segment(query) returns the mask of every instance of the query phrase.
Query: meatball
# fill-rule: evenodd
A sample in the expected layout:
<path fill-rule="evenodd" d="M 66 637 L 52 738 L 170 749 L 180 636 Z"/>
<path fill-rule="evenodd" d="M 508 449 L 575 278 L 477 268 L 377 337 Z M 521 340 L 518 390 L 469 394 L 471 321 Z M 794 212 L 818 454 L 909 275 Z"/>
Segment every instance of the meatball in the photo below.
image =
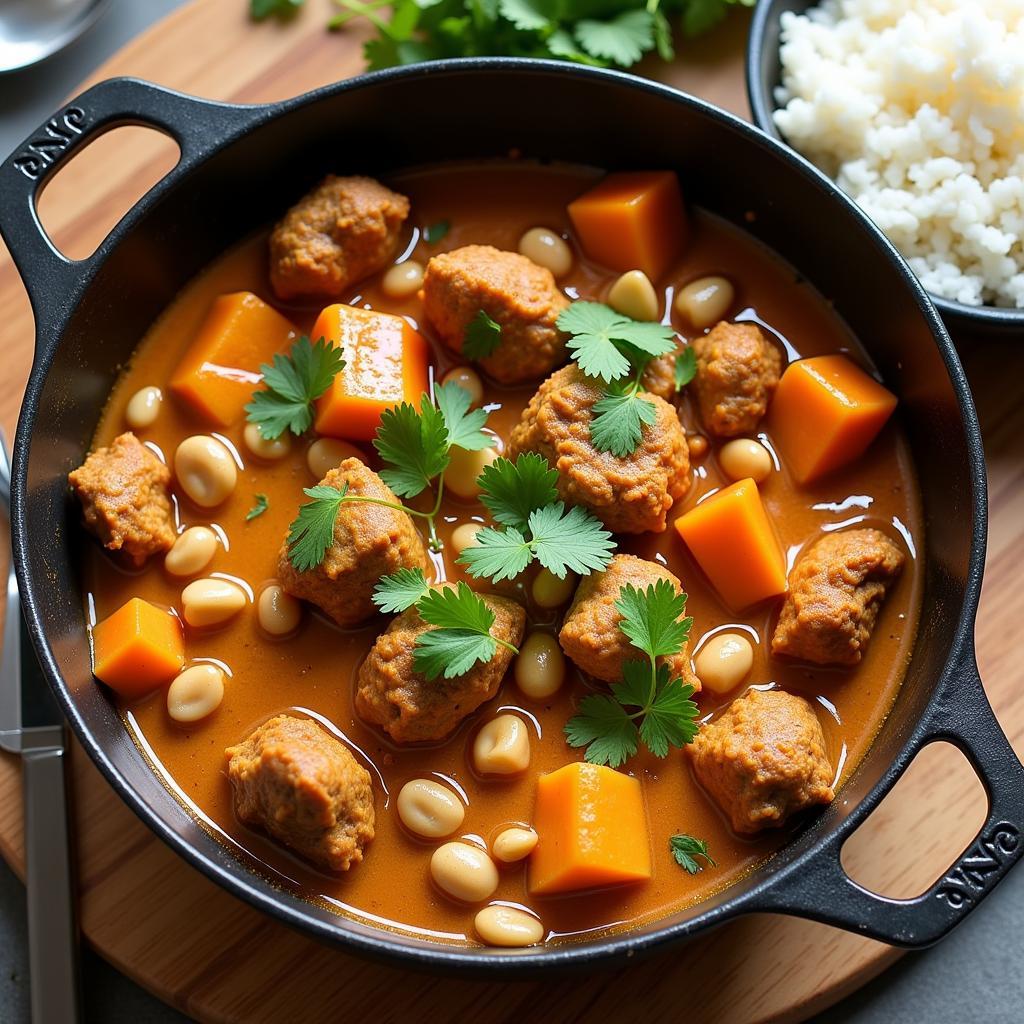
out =
<path fill-rule="evenodd" d="M 428 320 L 449 348 L 461 353 L 467 329 L 481 310 L 501 326 L 501 339 L 493 353 L 476 361 L 496 380 L 502 383 L 515 383 L 537 378 L 549 372 L 565 360 L 565 340 L 555 325 L 558 315 L 570 303 L 557 287 L 551 272 L 518 253 L 507 252 L 488 246 L 470 245 L 433 257 L 426 267 L 423 288 L 424 311 Z"/>
<path fill-rule="evenodd" d="M 731 703 L 722 715 L 704 725 L 688 749 L 696 777 L 730 818 L 734 831 L 746 835 L 767 827 L 779 827 L 792 815 L 811 806 L 829 804 L 834 797 L 831 784 L 835 773 L 825 752 L 823 731 L 811 705 L 803 698 L 778 690 L 764 691 L 753 689 Z"/>
<path fill-rule="evenodd" d="M 670 402 L 677 393 L 675 374 L 675 366 L 678 350 L 652 359 L 646 366 L 641 381 L 644 389 L 650 393 Z"/>
<path fill-rule="evenodd" d="M 466 673 L 452 679 L 438 678 L 430 682 L 413 668 L 415 638 L 432 628 L 424 623 L 414 607 L 395 618 L 386 631 L 380 635 L 359 670 L 355 702 L 357 711 L 364 720 L 381 726 L 398 744 L 442 740 L 468 715 L 496 694 L 513 654 L 508 648 L 498 645 L 495 655 L 487 663 L 478 663 Z M 526 612 L 516 602 L 488 594 L 482 598 L 496 616 L 492 634 L 517 647 L 523 637 Z"/>
<path fill-rule="evenodd" d="M 585 377 L 574 363 L 555 372 L 539 387 L 510 436 L 507 457 L 513 460 L 524 451 L 541 453 L 558 472 L 558 492 L 567 503 L 581 505 L 591 510 L 611 531 L 623 533 L 661 532 L 665 529 L 667 511 L 690 488 L 689 457 L 685 436 L 674 408 L 654 394 L 642 398 L 655 406 L 656 422 L 644 427 L 640 445 L 631 455 L 621 458 L 595 449 L 590 437 L 591 408 L 601 395 L 599 387 Z"/>
<path fill-rule="evenodd" d="M 373 591 L 381 576 L 391 574 L 402 568 L 427 568 L 427 559 L 422 541 L 408 514 L 376 504 L 353 502 L 342 504 L 335 519 L 333 541 L 320 565 L 304 572 L 297 571 L 289 559 L 287 539 L 283 544 L 279 555 L 277 575 L 288 594 L 316 605 L 342 627 L 359 624 L 377 611 L 372 599 Z M 356 458 L 347 458 L 324 477 L 319 485 L 343 489 L 347 486 L 347 493 L 397 503 L 398 499 L 377 475 Z"/>
<path fill-rule="evenodd" d="M 299 296 L 339 298 L 346 288 L 385 267 L 397 253 L 401 228 L 409 213 L 409 200 L 369 177 L 329 177 L 293 206 L 275 227 L 270 237 L 270 277 L 275 294 L 283 300 Z"/>
<path fill-rule="evenodd" d="M 150 555 L 171 549 L 176 537 L 169 491 L 170 473 L 168 467 L 129 431 L 117 437 L 108 447 L 99 448 L 88 455 L 83 465 L 69 474 L 69 483 L 81 503 L 86 527 L 111 551 L 123 551 L 134 566 L 141 566 Z"/>
<path fill-rule="evenodd" d="M 772 639 L 772 654 L 783 654 L 817 663 L 851 666 L 859 663 L 869 640 L 888 587 L 899 577 L 905 561 L 904 555 L 886 535 L 875 529 L 865 528 L 827 534 L 813 544 L 797 561 L 789 575 L 789 590 Z"/>
<path fill-rule="evenodd" d="M 621 682 L 623 662 L 645 657 L 619 628 L 622 617 L 614 607 L 622 588 L 628 583 L 643 591 L 659 580 L 667 580 L 679 594 L 684 591 L 678 578 L 658 563 L 627 554 L 619 554 L 614 556 L 606 570 L 584 577 L 579 584 L 573 602 L 566 615 L 559 637 L 562 649 L 580 669 L 599 679 L 609 682 Z M 665 662 L 674 678 L 679 678 L 699 691 L 702 685 L 691 669 L 687 643 L 679 653 L 659 660 Z"/>
<path fill-rule="evenodd" d="M 270 835 L 318 865 L 334 871 L 345 871 L 362 861 L 364 848 L 374 839 L 374 809 L 370 775 L 354 758 L 346 746 L 311 720 L 281 714 L 262 724 L 238 745 L 227 748 L 228 776 L 233 788 L 235 812 L 241 821 L 264 828 Z"/>
<path fill-rule="evenodd" d="M 707 334 L 696 338 L 691 342 L 697 361 L 696 375 L 692 384 L 703 423 L 708 431 L 718 437 L 731 437 L 751 433 L 764 415 L 780 378 L 781 356 L 776 346 L 767 340 L 758 326 L 750 323 L 730 323 L 722 321 Z"/>

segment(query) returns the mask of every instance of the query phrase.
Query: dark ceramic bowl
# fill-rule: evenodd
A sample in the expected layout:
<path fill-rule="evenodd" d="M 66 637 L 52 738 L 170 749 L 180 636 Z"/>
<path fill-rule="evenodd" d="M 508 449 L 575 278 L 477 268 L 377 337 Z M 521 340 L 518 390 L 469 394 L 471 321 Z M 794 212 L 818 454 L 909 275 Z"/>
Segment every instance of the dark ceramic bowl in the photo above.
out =
<path fill-rule="evenodd" d="M 46 675 L 79 740 L 123 800 L 175 851 L 229 891 L 310 935 L 402 964 L 501 974 L 614 961 L 665 946 L 744 913 L 777 912 L 813 918 L 893 943 L 917 947 L 936 941 L 958 922 L 1024 853 L 1024 772 L 992 714 L 976 668 L 972 636 L 984 558 L 986 515 L 985 472 L 976 416 L 958 359 L 933 305 L 886 240 L 848 199 L 806 162 L 739 119 L 673 90 L 619 73 L 542 62 L 481 58 L 369 74 L 275 105 L 244 107 L 203 101 L 128 78 L 100 83 L 62 109 L 0 167 L 0 228 L 25 282 L 36 317 L 36 355 L 15 440 L 12 515 L 17 573 L 32 639 Z M 924 595 L 920 629 L 902 689 L 877 739 L 836 800 L 757 871 L 699 905 L 619 934 L 548 948 L 507 950 L 447 947 L 345 918 L 279 888 L 212 836 L 158 779 L 92 675 L 78 569 L 79 515 L 69 498 L 66 474 L 83 460 L 110 388 L 138 340 L 179 289 L 213 258 L 257 225 L 269 222 L 329 170 L 377 173 L 430 161 L 505 155 L 513 146 L 529 156 L 615 167 L 671 167 L 680 173 L 688 199 L 751 231 L 809 278 L 861 339 L 901 404 L 902 419 L 916 458 L 926 522 Z M 885 795 L 921 748 L 939 737 L 960 746 L 984 779 L 992 802 L 984 828 L 962 861 L 918 899 L 890 901 L 850 881 L 839 864 L 842 844 Z M 40 227 L 34 204 L 40 187 L 62 161 L 102 131 L 126 123 L 149 125 L 173 135 L 181 147 L 181 162 L 134 206 L 89 259 L 71 262 L 55 251 Z M 885 316 L 863 297 L 886 294 Z"/>
<path fill-rule="evenodd" d="M 781 83 L 780 39 L 781 33 L 781 16 L 787 12 L 801 13 L 816 5 L 817 0 L 758 0 L 751 25 L 746 56 L 746 80 L 748 96 L 754 122 L 764 132 L 774 139 L 785 141 L 774 122 L 773 114 L 776 109 L 775 90 Z M 972 306 L 932 295 L 931 299 L 950 331 L 958 338 L 1017 336 L 1024 341 L 1024 309 L 1001 308 L 992 306 Z"/>

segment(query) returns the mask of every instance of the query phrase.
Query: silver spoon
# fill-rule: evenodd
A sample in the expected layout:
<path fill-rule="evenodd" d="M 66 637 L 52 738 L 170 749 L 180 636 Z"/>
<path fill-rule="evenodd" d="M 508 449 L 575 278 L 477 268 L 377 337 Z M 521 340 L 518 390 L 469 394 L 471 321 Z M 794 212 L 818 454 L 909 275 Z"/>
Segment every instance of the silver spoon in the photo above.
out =
<path fill-rule="evenodd" d="M 110 0 L 0 0 L 0 74 L 29 66 L 43 60 L 69 45 L 91 26 L 109 5 Z"/>

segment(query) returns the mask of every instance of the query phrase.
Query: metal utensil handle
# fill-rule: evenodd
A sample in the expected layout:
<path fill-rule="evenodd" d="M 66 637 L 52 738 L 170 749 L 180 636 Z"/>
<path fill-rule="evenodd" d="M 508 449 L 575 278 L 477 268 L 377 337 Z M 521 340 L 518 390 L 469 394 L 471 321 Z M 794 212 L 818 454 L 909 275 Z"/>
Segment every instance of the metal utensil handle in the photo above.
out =
<path fill-rule="evenodd" d="M 989 798 L 989 809 L 983 829 L 947 872 L 924 893 L 914 899 L 891 899 L 872 892 L 852 881 L 841 865 L 840 854 L 850 829 L 830 835 L 808 858 L 798 861 L 754 900 L 757 910 L 780 912 L 814 919 L 899 946 L 920 948 L 937 942 L 986 896 L 1024 854 L 1024 770 L 993 713 L 982 684 L 972 648 L 962 654 L 958 671 L 950 674 L 942 695 L 915 738 L 911 756 L 934 741 L 947 741 L 962 751 L 981 778 Z"/>
<path fill-rule="evenodd" d="M 55 308 L 69 302 L 71 287 L 89 277 L 101 257 L 102 246 L 89 258 L 71 261 L 53 246 L 38 217 L 35 201 L 44 185 L 67 160 L 104 132 L 123 125 L 140 125 L 163 131 L 177 142 L 181 151 L 179 162 L 163 181 L 186 172 L 224 139 L 243 130 L 264 114 L 266 108 L 232 105 L 196 98 L 136 79 L 116 78 L 97 83 L 54 114 L 0 165 L 0 237 L 4 238 L 28 291 L 38 327 L 42 316 L 52 317 Z"/>

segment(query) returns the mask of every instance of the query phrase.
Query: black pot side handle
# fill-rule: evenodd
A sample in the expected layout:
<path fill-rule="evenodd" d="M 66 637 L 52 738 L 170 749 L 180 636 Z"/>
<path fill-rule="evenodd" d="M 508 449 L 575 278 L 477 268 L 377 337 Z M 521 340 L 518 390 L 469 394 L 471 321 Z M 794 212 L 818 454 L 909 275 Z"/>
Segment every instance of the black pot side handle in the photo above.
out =
<path fill-rule="evenodd" d="M 72 288 L 91 271 L 96 255 L 80 260 L 69 260 L 53 246 L 38 217 L 36 201 L 44 185 L 67 160 L 104 132 L 124 125 L 152 127 L 172 137 L 180 147 L 180 160 L 168 176 L 179 174 L 197 162 L 228 136 L 240 133 L 265 114 L 267 108 L 239 106 L 194 98 L 138 79 L 116 78 L 100 82 L 67 104 L 44 123 L 0 165 L 0 234 L 6 243 L 28 291 L 37 320 L 49 304 L 60 303 Z"/>
<path fill-rule="evenodd" d="M 850 830 L 834 833 L 805 859 L 795 863 L 754 897 L 752 910 L 784 913 L 816 920 L 900 947 L 915 948 L 927 947 L 941 939 L 987 896 L 1024 853 L 1024 768 L 1012 749 L 987 700 L 972 649 L 964 654 L 960 671 L 955 673 L 915 736 L 913 754 L 934 741 L 947 741 L 963 752 L 983 782 L 990 803 L 985 825 L 956 862 L 922 895 L 912 899 L 891 899 L 871 892 L 854 882 L 841 867 L 840 854 Z"/>

